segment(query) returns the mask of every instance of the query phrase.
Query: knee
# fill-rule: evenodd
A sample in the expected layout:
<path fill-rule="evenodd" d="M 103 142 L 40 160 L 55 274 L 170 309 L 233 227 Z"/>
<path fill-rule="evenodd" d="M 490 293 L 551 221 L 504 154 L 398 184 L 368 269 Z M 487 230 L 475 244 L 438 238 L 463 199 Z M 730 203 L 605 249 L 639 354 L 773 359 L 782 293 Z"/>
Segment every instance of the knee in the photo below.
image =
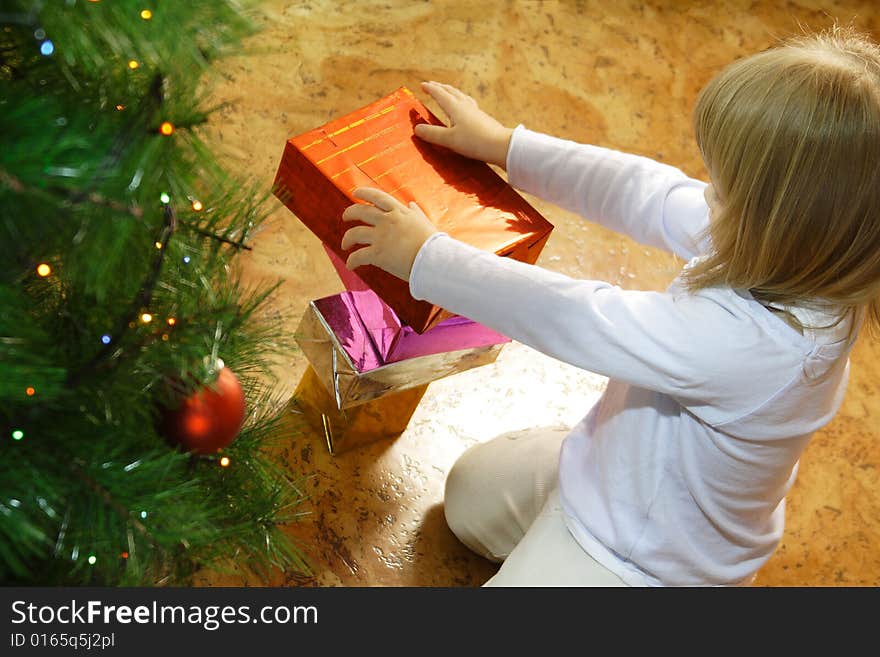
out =
<path fill-rule="evenodd" d="M 463 536 L 468 533 L 467 527 L 471 524 L 469 520 L 473 512 L 476 489 L 479 482 L 479 477 L 474 466 L 473 452 L 476 446 L 465 451 L 454 464 L 446 477 L 444 496 L 444 512 L 447 524 L 452 532 L 465 543 Z"/>
<path fill-rule="evenodd" d="M 479 464 L 478 444 L 466 451 L 455 463 L 447 476 L 444 497 L 444 512 L 447 524 L 457 539 L 472 551 L 490 560 L 498 562 L 504 560 L 487 546 L 485 525 L 487 512 L 484 506 L 486 496 L 487 474 Z"/>

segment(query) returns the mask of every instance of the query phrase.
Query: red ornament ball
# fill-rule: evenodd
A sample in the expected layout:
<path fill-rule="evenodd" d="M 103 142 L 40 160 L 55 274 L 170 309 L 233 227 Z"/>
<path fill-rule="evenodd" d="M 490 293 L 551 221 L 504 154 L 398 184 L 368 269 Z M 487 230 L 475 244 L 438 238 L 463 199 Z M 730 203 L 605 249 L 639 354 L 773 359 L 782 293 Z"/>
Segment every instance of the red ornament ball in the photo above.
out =
<path fill-rule="evenodd" d="M 163 411 L 160 431 L 169 439 L 196 454 L 206 455 L 215 453 L 232 442 L 239 433 L 246 414 L 246 408 L 243 390 L 237 377 L 228 367 L 222 367 L 219 371 L 216 381 L 195 392 L 182 400 L 179 407 Z"/>

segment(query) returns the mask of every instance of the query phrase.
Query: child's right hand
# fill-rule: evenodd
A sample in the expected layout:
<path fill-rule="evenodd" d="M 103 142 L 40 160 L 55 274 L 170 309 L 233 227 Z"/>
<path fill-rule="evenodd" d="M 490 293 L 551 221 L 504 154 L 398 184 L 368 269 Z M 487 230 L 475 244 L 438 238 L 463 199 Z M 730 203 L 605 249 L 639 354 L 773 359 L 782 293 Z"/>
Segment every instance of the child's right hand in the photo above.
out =
<path fill-rule="evenodd" d="M 415 126 L 415 135 L 428 142 L 446 147 L 464 156 L 494 164 L 506 169 L 507 156 L 511 135 L 513 130 L 504 126 L 495 119 L 478 108 L 476 100 L 452 86 L 435 82 L 422 82 L 422 89 L 431 96 L 449 117 L 449 127 L 420 124 Z"/>

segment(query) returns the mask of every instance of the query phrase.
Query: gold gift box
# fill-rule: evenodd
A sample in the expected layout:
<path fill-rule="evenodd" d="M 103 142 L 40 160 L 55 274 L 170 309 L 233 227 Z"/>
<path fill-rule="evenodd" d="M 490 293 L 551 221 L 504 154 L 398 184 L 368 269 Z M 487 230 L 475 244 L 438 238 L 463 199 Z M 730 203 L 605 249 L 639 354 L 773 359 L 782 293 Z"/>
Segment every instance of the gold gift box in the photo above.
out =
<path fill-rule="evenodd" d="M 309 365 L 295 392 L 292 404 L 293 410 L 302 413 L 310 425 L 322 436 L 328 450 L 333 455 L 384 439 L 392 439 L 401 435 L 407 427 L 411 418 L 428 387 L 427 383 L 395 393 L 343 410 L 337 408 L 335 400 L 327 391 L 315 370 Z"/>
<path fill-rule="evenodd" d="M 345 292 L 331 297 L 310 301 L 294 337 L 310 364 L 294 395 L 294 403 L 310 423 L 324 434 L 329 451 L 333 453 L 379 439 L 398 436 L 403 432 L 430 382 L 450 375 L 494 362 L 507 338 L 502 342 L 421 355 L 383 364 L 379 353 L 370 337 L 377 326 L 365 326 L 352 298 L 357 292 Z M 474 331 L 463 325 L 464 332 Z M 449 344 L 439 339 L 435 344 Z"/>

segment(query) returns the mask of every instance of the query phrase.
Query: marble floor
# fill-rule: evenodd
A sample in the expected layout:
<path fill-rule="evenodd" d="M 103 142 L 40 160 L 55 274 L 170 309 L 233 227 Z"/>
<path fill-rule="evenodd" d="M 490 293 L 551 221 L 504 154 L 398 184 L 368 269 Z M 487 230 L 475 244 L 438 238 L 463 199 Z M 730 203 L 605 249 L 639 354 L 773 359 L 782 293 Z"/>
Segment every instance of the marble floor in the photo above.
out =
<path fill-rule="evenodd" d="M 286 140 L 405 86 L 417 91 L 420 80 L 433 79 L 454 84 L 477 98 L 482 107 L 508 125 L 522 124 L 554 135 L 647 155 L 704 179 L 705 173 L 692 137 L 689 116 L 698 89 L 725 64 L 803 30 L 849 23 L 880 38 L 880 15 L 874 0 L 710 1 L 528 1 L 270 0 L 259 4 L 261 32 L 248 40 L 246 54 L 221 62 L 213 97 L 230 105 L 213 116 L 209 129 L 228 169 L 271 185 Z M 446 527 L 442 511 L 443 479 L 454 461 L 468 446 L 509 429 L 579 420 L 605 387 L 604 378 L 567 366 L 518 344 L 507 345 L 495 363 L 430 384 L 404 435 L 331 457 L 322 436 L 293 412 L 285 420 L 288 437 L 276 456 L 293 477 L 304 477 L 308 515 L 286 529 L 302 546 L 314 572 L 308 575 L 278 572 L 260 580 L 243 569 L 225 574 L 203 573 L 198 584 L 337 586 L 479 586 L 497 567 L 463 548 Z M 790 496 L 784 542 L 758 575 L 758 586 L 877 586 L 880 576 L 880 343 L 862 336 L 854 352 L 849 391 L 839 415 L 815 437 L 803 457 L 799 476 Z M 556 226 L 538 264 L 573 276 L 602 279 L 629 288 L 661 290 L 683 264 L 665 253 L 642 246 L 534 198 L 528 199 Z M 343 289 L 317 239 L 274 199 L 270 218 L 241 263 L 247 282 L 284 280 L 271 305 L 294 331 L 309 301 Z M 278 384 L 284 394 L 293 394 L 308 365 L 299 351 L 277 355 Z"/>

